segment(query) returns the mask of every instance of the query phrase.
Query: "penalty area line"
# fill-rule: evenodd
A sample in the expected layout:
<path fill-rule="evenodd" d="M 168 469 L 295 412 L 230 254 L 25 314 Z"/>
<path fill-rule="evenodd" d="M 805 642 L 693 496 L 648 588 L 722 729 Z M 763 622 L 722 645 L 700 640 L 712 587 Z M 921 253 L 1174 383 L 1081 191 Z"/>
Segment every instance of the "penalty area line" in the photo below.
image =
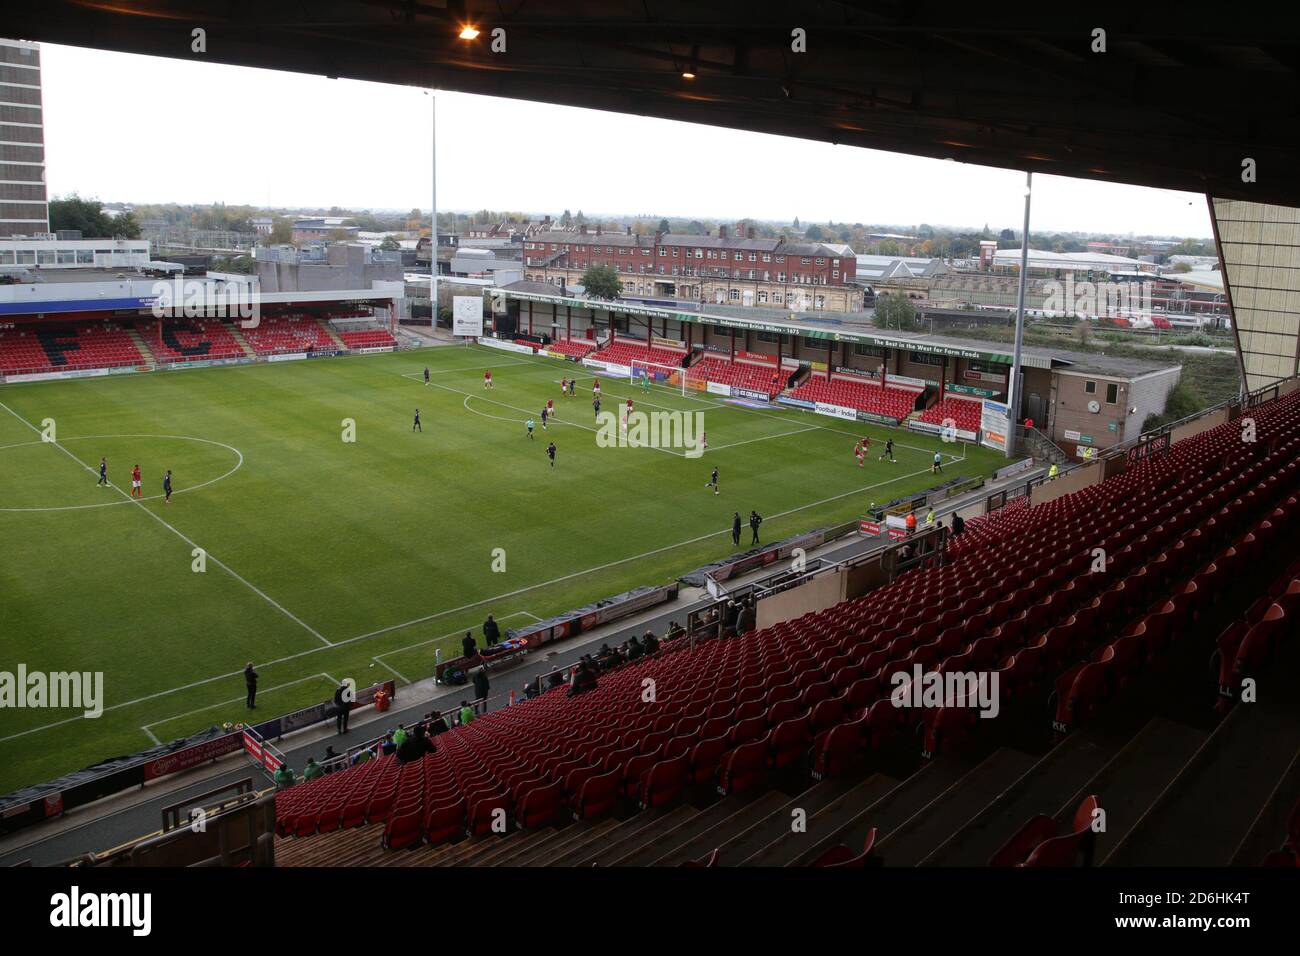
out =
<path fill-rule="evenodd" d="M 144 506 L 143 501 L 132 497 L 118 485 L 110 484 L 110 488 L 144 513 L 170 531 L 193 549 L 202 550 L 206 558 L 291 620 L 328 646 L 332 643 L 309 625 L 206 550 L 202 548 L 155 512 Z M 98 472 L 57 441 L 46 442 L 58 449 L 93 476 Z M 1 401 L 0 407 L 39 435 L 44 435 L 39 429 Z"/>

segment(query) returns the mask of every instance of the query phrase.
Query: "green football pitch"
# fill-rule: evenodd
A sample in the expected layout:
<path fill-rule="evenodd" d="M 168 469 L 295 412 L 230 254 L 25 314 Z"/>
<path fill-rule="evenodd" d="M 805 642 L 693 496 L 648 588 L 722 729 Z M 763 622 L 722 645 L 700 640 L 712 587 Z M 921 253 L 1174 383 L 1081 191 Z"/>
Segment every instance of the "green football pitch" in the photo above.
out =
<path fill-rule="evenodd" d="M 591 369 L 472 345 L 318 360 L 7 385 L 0 389 L 0 671 L 103 672 L 104 713 L 89 719 L 72 709 L 0 709 L 0 793 L 226 721 L 247 720 L 241 669 L 251 659 L 260 673 L 259 719 L 325 700 L 339 679 L 416 681 L 432 673 L 437 648 L 454 657 L 462 633 L 492 612 L 505 628 L 527 624 L 639 585 L 661 583 L 732 552 L 731 513 L 760 512 L 765 542 L 854 518 L 869 506 L 936 483 L 929 466 L 936 449 L 945 455 L 944 477 L 985 475 L 1002 460 L 985 448 L 790 410 L 759 409 L 601 377 L 606 411 L 633 397 L 638 411 L 701 411 L 709 449 L 699 458 L 671 448 L 601 447 L 591 404 Z M 851 449 L 863 433 L 874 440 L 867 466 L 859 469 Z M 145 496 L 130 499 L 130 469 L 141 466 Z M 539 411 L 552 398 L 559 417 L 543 432 Z M 896 464 L 875 457 L 889 436 L 896 437 Z M 577 397 L 560 397 L 559 380 L 577 375 Z M 96 485 L 99 459 L 107 458 L 111 488 Z M 174 474 L 173 500 L 162 500 L 162 475 Z M 720 495 L 704 488 L 713 466 L 720 471 Z M 544 451 L 550 440 L 558 447 L 553 470 Z M 522 423 L 532 416 L 538 425 L 531 441 Z M 418 406 L 424 431 L 411 431 Z M 489 367 L 495 388 L 482 387 Z"/>

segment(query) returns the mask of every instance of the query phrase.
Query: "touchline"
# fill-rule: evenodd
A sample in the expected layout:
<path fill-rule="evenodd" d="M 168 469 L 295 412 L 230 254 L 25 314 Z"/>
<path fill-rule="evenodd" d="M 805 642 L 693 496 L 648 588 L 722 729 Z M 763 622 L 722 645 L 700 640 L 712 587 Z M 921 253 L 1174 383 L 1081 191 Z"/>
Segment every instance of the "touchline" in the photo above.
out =
<path fill-rule="evenodd" d="M 24 663 L 19 663 L 16 672 L 0 671 L 0 709 L 12 708 L 55 709 L 67 708 L 82 709 L 85 718 L 97 718 L 103 713 L 103 672 L 57 672 L 29 671 Z"/>

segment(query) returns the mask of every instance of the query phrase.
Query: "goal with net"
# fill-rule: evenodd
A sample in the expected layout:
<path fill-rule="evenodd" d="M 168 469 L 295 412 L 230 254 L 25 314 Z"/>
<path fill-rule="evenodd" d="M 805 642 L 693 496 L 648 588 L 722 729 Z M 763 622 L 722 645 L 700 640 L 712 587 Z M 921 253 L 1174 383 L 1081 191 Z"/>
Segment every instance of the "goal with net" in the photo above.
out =
<path fill-rule="evenodd" d="M 688 370 L 682 367 L 639 360 L 633 360 L 631 364 L 631 382 L 635 385 L 643 385 L 647 380 L 651 383 L 679 389 L 684 396 L 687 390 Z"/>

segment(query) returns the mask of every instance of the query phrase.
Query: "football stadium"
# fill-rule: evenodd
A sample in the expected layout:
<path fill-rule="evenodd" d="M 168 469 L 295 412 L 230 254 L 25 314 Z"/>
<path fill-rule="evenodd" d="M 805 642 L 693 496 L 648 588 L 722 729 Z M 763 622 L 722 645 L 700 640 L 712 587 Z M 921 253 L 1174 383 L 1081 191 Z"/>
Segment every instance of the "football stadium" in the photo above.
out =
<path fill-rule="evenodd" d="M 659 895 L 680 880 L 803 879 L 809 907 L 841 898 L 978 916 L 1009 905 L 1009 927 L 1240 929 L 1286 923 L 1300 848 L 1300 180 L 1295 111 L 1249 91 L 1295 92 L 1296 31 L 1236 16 L 1215 35 L 1134 15 L 1105 29 L 1048 9 L 1030 30 L 1002 11 L 839 3 L 541 5 L 511 12 L 487 2 L 324 3 L 290 11 L 203 2 L 108 5 L 67 0 L 18 13 L 0 41 L 0 257 L 0 860 L 43 924 L 194 938 L 192 895 L 218 893 L 247 911 L 243 928 L 283 932 L 326 888 L 266 875 L 365 872 L 338 919 L 410 892 L 408 867 L 454 867 L 463 890 L 536 900 L 532 868 L 576 880 L 606 871 Z M 1004 228 L 957 250 L 905 232 L 762 221 L 471 217 L 344 215 L 326 207 L 240 219 L 249 232 L 142 213 L 45 194 L 59 111 L 41 108 L 41 81 L 63 46 L 180 60 L 429 89 L 620 113 L 1014 170 L 1026 185 Z M 1157 189 L 1207 213 L 1208 245 L 1135 235 L 1029 250 L 1033 192 L 1041 175 Z M 688 162 L 678 143 L 626 146 L 592 129 L 540 143 L 487 123 L 475 150 L 518 149 L 525 163 L 555 146 Z M 1157 290 L 1158 306 L 1044 306 L 1065 282 Z M 1202 91 L 1174 109 L 1146 83 Z M 681 172 L 676 163 L 633 173 L 649 181 Z"/>

